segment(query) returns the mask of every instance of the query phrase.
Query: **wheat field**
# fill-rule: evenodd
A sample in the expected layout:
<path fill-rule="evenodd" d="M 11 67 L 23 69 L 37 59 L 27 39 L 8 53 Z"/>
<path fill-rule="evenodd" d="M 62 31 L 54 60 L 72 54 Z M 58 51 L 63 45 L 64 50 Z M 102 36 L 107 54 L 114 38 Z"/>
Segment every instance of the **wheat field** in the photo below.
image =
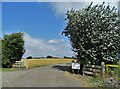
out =
<path fill-rule="evenodd" d="M 59 58 L 42 58 L 40 59 L 22 59 L 22 61 L 26 61 L 27 63 L 28 68 L 40 67 L 41 66 L 50 65 L 62 63 L 69 63 L 73 60 L 75 59 L 71 59 Z"/>

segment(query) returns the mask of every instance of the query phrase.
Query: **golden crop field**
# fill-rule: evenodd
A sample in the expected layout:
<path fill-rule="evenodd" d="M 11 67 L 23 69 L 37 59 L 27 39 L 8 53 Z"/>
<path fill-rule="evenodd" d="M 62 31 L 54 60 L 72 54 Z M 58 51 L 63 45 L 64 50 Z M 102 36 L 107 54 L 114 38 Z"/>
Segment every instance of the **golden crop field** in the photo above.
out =
<path fill-rule="evenodd" d="M 55 64 L 64 63 L 69 63 L 73 60 L 75 59 L 71 59 L 59 58 L 49 58 L 51 59 L 47 58 L 43 58 L 41 59 L 21 59 L 27 61 L 28 67 L 29 68 L 38 67 L 42 66 Z"/>

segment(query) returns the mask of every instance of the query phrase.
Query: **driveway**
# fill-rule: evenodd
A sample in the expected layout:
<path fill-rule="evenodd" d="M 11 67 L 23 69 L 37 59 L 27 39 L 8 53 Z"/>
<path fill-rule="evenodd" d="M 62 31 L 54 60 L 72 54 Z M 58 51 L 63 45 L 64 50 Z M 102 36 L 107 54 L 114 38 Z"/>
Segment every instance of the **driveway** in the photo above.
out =
<path fill-rule="evenodd" d="M 73 77 L 69 75 L 69 73 L 64 70 L 64 71 L 59 69 L 59 66 L 61 69 L 63 65 L 64 66 L 67 64 L 57 64 L 55 65 L 46 66 L 42 67 L 39 67 L 31 69 L 21 70 L 22 71 L 7 72 L 3 72 L 2 75 L 2 86 L 5 87 L 80 87 L 81 85 L 80 81 L 79 81 Z"/>

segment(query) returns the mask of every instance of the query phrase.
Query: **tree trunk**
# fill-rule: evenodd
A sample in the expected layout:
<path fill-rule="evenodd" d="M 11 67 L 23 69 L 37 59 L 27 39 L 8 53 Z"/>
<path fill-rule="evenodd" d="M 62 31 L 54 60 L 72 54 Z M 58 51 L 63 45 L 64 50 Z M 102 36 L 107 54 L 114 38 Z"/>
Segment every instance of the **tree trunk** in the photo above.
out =
<path fill-rule="evenodd" d="M 83 75 L 83 63 L 80 63 L 80 74 Z"/>

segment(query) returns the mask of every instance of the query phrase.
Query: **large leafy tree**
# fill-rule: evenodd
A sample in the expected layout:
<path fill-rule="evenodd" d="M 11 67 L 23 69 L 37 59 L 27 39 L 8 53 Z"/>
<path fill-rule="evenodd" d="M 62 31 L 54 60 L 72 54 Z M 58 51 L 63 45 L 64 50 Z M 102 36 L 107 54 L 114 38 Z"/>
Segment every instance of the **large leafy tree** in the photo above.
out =
<path fill-rule="evenodd" d="M 0 39 L 0 68 L 2 65 L 2 39 Z"/>
<path fill-rule="evenodd" d="M 24 46 L 23 33 L 19 32 L 20 33 L 15 33 L 8 35 L 4 35 L 4 39 L 2 41 L 2 61 L 3 67 L 11 67 L 14 62 L 17 61 L 21 60 L 22 57 L 25 52 Z"/>
<path fill-rule="evenodd" d="M 120 30 L 119 25 L 118 12 L 117 12 L 115 7 L 112 7 L 112 9 L 108 3 L 107 7 L 103 1 L 103 4 L 98 4 L 93 6 L 92 3 L 88 6 L 87 7 L 80 10 L 70 9 L 72 10 L 67 11 L 66 16 L 67 25 L 66 26 L 63 32 L 64 35 L 68 37 L 70 41 L 74 52 L 77 53 L 77 57 L 83 64 L 83 62 L 86 63 L 89 61 L 94 64 L 99 64 L 103 61 L 107 63 L 113 63 L 117 62 L 118 58 L 117 56 L 120 52 Z"/>

